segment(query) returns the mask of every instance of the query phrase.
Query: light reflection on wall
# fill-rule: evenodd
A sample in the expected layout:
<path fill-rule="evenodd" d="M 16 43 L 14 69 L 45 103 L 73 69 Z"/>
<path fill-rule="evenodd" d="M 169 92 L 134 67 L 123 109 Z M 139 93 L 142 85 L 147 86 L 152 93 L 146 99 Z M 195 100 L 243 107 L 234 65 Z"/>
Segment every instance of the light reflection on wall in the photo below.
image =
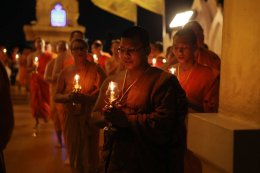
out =
<path fill-rule="evenodd" d="M 58 27 L 62 27 L 66 26 L 66 11 L 62 9 L 62 5 L 58 3 L 54 6 L 54 8 L 55 9 L 51 10 L 51 26 Z"/>

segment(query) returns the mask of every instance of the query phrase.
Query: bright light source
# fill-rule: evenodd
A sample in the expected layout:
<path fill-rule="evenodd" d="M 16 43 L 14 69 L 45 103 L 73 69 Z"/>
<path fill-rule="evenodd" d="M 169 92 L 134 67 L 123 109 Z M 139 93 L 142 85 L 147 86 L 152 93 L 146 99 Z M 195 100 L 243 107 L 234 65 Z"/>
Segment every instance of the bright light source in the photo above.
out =
<path fill-rule="evenodd" d="M 183 26 L 189 21 L 192 16 L 194 12 L 191 9 L 190 11 L 186 11 L 181 13 L 176 14 L 172 21 L 171 22 L 169 26 L 171 28 Z"/>
<path fill-rule="evenodd" d="M 66 11 L 62 9 L 62 5 L 58 3 L 57 3 L 54 8 L 55 9 L 51 10 L 51 26 L 58 27 L 62 27 L 66 26 Z"/>

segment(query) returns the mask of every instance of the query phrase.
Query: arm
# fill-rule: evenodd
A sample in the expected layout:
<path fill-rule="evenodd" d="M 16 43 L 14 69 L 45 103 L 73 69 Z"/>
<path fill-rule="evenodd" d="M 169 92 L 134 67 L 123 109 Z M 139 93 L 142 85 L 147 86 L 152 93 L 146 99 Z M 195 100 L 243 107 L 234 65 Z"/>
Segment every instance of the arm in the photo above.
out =
<path fill-rule="evenodd" d="M 0 118 L 0 149 L 1 151 L 4 149 L 8 142 L 11 136 L 14 125 L 14 120 L 13 111 L 10 93 L 10 87 L 9 82 L 5 69 L 0 61 L 0 111 L 1 109 Z"/>
<path fill-rule="evenodd" d="M 57 83 L 57 87 L 56 91 L 55 98 L 54 97 L 55 102 L 62 103 L 67 103 L 71 102 L 70 99 L 70 94 L 66 94 L 65 92 L 66 86 L 66 81 L 65 77 L 66 75 L 64 71 L 63 71 L 60 76 Z"/>
<path fill-rule="evenodd" d="M 35 66 L 33 65 L 33 61 L 34 55 L 32 54 L 30 54 L 27 59 L 27 72 L 30 73 L 35 70 Z"/>
<path fill-rule="evenodd" d="M 55 83 L 55 82 L 52 77 L 53 75 L 52 76 L 53 72 L 53 69 L 55 61 L 55 59 L 53 59 L 47 64 L 46 69 L 44 73 L 44 80 L 50 83 Z"/>

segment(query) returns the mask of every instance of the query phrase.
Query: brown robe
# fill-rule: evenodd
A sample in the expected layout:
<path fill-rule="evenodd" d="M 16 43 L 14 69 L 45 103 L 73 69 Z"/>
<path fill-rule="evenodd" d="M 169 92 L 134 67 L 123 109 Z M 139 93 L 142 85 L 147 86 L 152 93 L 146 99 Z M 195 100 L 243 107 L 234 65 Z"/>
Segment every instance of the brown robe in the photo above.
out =
<path fill-rule="evenodd" d="M 182 89 L 176 77 L 154 67 L 150 67 L 150 69 L 144 73 L 130 89 L 120 103 L 122 106 L 122 110 L 126 115 L 129 125 L 127 128 L 117 128 L 117 132 L 105 134 L 106 138 L 104 148 L 104 158 L 102 168 L 102 172 L 113 173 L 170 173 L 174 172 L 183 173 L 183 159 L 186 135 L 185 128 L 185 116 L 187 112 L 187 105 L 185 93 Z M 98 122 L 102 117 L 102 109 L 105 104 L 105 95 L 109 82 L 113 81 L 118 83 L 118 87 L 122 92 L 122 87 L 124 79 L 125 71 L 124 71 L 115 76 L 112 76 L 106 80 L 102 86 L 101 91 L 93 112 L 93 119 Z"/>

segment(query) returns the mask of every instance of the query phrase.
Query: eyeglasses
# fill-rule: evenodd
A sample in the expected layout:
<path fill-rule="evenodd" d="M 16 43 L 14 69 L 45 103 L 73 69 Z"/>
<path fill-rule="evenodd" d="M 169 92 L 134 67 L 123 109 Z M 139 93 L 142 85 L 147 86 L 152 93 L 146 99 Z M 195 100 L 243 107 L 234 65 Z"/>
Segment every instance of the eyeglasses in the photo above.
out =
<path fill-rule="evenodd" d="M 121 54 L 126 53 L 132 54 L 139 51 L 140 50 L 144 48 L 143 45 L 142 47 L 136 48 L 123 48 L 121 47 L 116 50 Z"/>

